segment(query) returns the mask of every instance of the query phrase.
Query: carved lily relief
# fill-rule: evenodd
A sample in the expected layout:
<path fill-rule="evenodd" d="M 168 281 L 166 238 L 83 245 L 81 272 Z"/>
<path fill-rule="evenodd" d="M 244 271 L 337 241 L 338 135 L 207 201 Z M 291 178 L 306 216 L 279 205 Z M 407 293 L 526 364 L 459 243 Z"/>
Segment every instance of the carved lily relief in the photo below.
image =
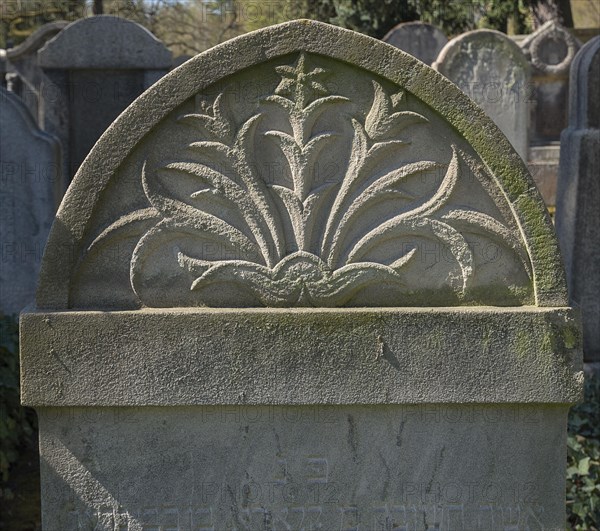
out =
<path fill-rule="evenodd" d="M 130 276 L 133 289 L 144 302 L 143 262 L 149 250 L 169 240 L 179 267 L 190 275 L 188 289 L 197 294 L 198 305 L 203 303 L 203 289 L 222 282 L 250 292 L 260 304 L 271 307 L 310 306 L 341 307 L 362 290 L 376 283 L 405 287 L 403 271 L 416 251 L 399 247 L 393 259 L 382 264 L 369 258 L 377 249 L 404 234 L 424 234 L 450 249 L 456 267 L 447 282 L 459 299 L 465 295 L 474 272 L 473 252 L 460 228 L 470 225 L 513 250 L 531 276 L 526 250 L 506 226 L 490 215 L 448 204 L 464 165 L 475 165 L 470 156 L 453 145 L 451 159 L 446 163 L 426 160 L 401 164 L 382 173 L 375 171 L 378 161 L 410 144 L 410 130 L 428 126 L 427 117 L 407 109 L 405 92 L 388 93 L 378 81 L 373 81 L 370 108 L 351 117 L 351 142 L 341 179 L 315 182 L 314 167 L 344 132 L 316 127 L 325 112 L 353 103 L 346 97 L 329 93 L 326 82 L 328 71 L 311 65 L 310 56 L 301 52 L 292 64 L 274 67 L 281 80 L 272 94 L 262 99 L 257 112 L 238 125 L 223 93 L 217 96 L 210 105 L 180 117 L 177 122 L 198 132 L 198 139 L 185 147 L 193 156 L 155 168 L 145 162 L 142 173 L 143 188 L 150 206 L 105 229 L 96 242 L 121 225 L 141 219 L 154 219 L 158 222 L 140 238 L 131 258 Z M 253 156 L 258 140 L 272 143 L 288 163 L 290 178 L 284 183 L 268 183 L 258 174 Z M 235 256 L 227 259 L 193 255 L 173 246 L 168 234 L 205 234 Z M 403 186 L 412 176 L 435 171 L 445 175 L 436 190 L 426 196 L 416 197 Z M 183 175 L 194 179 L 198 186 L 188 197 L 175 197 L 163 181 Z M 402 200 L 408 206 L 374 224 L 365 215 L 384 201 Z M 265 117 L 274 112 L 285 117 L 286 127 L 271 128 Z"/>

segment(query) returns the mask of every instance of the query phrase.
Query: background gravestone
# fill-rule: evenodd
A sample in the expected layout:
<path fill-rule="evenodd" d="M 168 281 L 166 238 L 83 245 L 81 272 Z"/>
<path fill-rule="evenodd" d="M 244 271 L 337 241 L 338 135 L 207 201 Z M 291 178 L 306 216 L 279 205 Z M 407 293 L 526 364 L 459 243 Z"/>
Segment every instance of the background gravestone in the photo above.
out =
<path fill-rule="evenodd" d="M 560 169 L 556 218 L 557 232 L 564 255 L 571 302 L 582 309 L 584 333 L 584 353 L 586 361 L 600 361 L 600 147 L 600 94 L 598 88 L 600 84 L 600 37 L 596 37 L 583 46 L 574 60 L 571 71 L 570 90 L 569 127 L 561 134 Z"/>
<path fill-rule="evenodd" d="M 492 121 L 448 80 L 414 58 L 366 36 L 312 21 L 294 21 L 235 38 L 187 61 L 134 102 L 93 148 L 65 197 L 46 250 L 35 309 L 21 315 L 22 402 L 36 408 L 40 422 L 43 526 L 48 531 L 85 528 L 274 529 L 389 529 L 395 527 L 480 529 L 565 527 L 566 411 L 581 393 L 580 333 L 575 313 L 566 306 L 566 288 L 552 225 L 524 164 Z"/>
<path fill-rule="evenodd" d="M 565 28 L 556 22 L 549 21 L 522 41 L 520 45 L 532 66 L 532 88 L 530 98 L 531 103 L 529 128 L 530 142 L 529 165 L 533 172 L 535 180 L 546 193 L 549 206 L 555 204 L 559 201 L 556 192 L 559 167 L 560 148 L 559 143 L 561 131 L 567 126 L 567 116 L 569 85 L 569 70 L 580 45 L 576 38 Z"/>
<path fill-rule="evenodd" d="M 542 145 L 559 141 L 561 132 L 567 125 L 567 116 L 569 81 L 569 70 L 572 62 L 580 46 L 578 41 L 570 34 L 568 30 L 554 21 L 549 21 L 528 37 L 521 43 L 521 47 L 532 66 L 532 80 L 534 87 L 533 100 L 535 104 L 531 108 L 530 128 L 531 143 L 535 145 Z"/>
<path fill-rule="evenodd" d="M 164 45 L 147 30 L 137 23 L 114 16 L 96 16 L 76 21 L 68 26 L 38 52 L 39 65 L 43 69 L 45 77 L 42 87 L 41 119 L 45 130 L 57 136 L 63 145 L 64 189 L 68 185 L 75 172 L 95 142 L 117 116 L 139 95 L 167 72 L 171 65 L 171 54 Z"/>
<path fill-rule="evenodd" d="M 58 141 L 38 129 L 23 102 L 15 95 L 0 87 L 0 167 L 1 171 L 0 192 L 0 237 L 1 253 L 0 276 L 0 312 L 7 314 L 19 313 L 26 305 L 34 302 L 36 285 L 43 251 L 60 195 L 56 189 L 60 174 L 60 151 Z"/>
<path fill-rule="evenodd" d="M 399 24 L 393 28 L 383 37 L 383 41 L 396 47 L 414 56 L 428 65 L 432 65 L 441 50 L 448 41 L 444 33 L 438 28 L 431 24 L 420 22 L 409 22 Z"/>
<path fill-rule="evenodd" d="M 529 146 L 528 131 L 530 69 L 526 59 L 517 45 L 506 35 L 494 30 L 475 30 L 461 35 L 451 40 L 442 50 L 433 66 L 437 70 L 458 85 L 461 89 L 481 106 L 506 136 L 523 159 L 527 160 Z"/>
<path fill-rule="evenodd" d="M 39 125 L 39 95 L 43 73 L 38 64 L 37 51 L 69 24 L 65 21 L 56 21 L 42 26 L 31 35 L 21 44 L 5 51 L 6 65 L 3 73 L 0 67 L 0 77 L 8 76 L 9 89 L 20 97 L 28 108 L 31 114 Z"/>

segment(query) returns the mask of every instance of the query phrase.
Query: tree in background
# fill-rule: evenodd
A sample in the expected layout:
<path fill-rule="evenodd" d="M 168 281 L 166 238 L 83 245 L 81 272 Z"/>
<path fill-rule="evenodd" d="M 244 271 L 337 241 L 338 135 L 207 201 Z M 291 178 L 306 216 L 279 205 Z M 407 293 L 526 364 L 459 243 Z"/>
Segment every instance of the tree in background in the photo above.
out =
<path fill-rule="evenodd" d="M 553 19 L 557 20 L 566 27 L 573 27 L 573 19 L 571 9 L 571 4 L 570 0 L 528 0 L 526 3 L 530 10 L 532 18 L 533 30 L 541 26 L 546 22 Z"/>
<path fill-rule="evenodd" d="M 134 20 L 147 28 L 159 38 L 177 55 L 193 55 L 236 35 L 270 25 L 298 18 L 308 18 L 330 23 L 378 38 L 382 37 L 398 23 L 419 20 L 437 25 L 450 37 L 472 29 L 489 28 L 512 33 L 527 33 L 554 17 L 568 27 L 573 25 L 569 0 L 402 0 L 14 0 L 7 2 L 3 1 L 0 11 L 0 47 L 18 44 L 42 24 L 55 20 L 72 20 L 94 14 L 112 14 Z"/>
<path fill-rule="evenodd" d="M 41 26 L 47 23 L 59 20 L 65 20 L 70 21 L 79 19 L 85 15 L 85 0 L 30 0 L 4 1 L 0 2 L 0 48 L 6 48 L 18 45 Z"/>
<path fill-rule="evenodd" d="M 378 38 L 382 37 L 398 23 L 419 20 L 431 23 L 441 28 L 449 36 L 454 36 L 467 31 L 479 28 L 491 28 L 506 32 L 511 29 L 513 33 L 524 33 L 531 30 L 531 16 L 529 4 L 532 0 L 469 0 L 457 2 L 453 0 L 266 0 L 262 2 L 255 0 L 239 0 L 243 20 L 247 29 L 256 29 L 295 18 L 309 18 L 333 24 Z M 559 0 L 536 0 L 540 2 Z"/>

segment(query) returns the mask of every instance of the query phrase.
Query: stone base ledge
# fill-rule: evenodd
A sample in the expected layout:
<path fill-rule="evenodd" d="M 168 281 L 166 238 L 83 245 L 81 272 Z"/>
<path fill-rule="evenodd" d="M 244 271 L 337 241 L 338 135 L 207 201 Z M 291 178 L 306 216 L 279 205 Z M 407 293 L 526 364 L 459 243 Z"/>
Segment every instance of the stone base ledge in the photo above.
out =
<path fill-rule="evenodd" d="M 149 309 L 111 312 L 81 311 L 48 312 L 31 311 L 21 314 L 21 402 L 28 406 L 174 406 L 240 404 L 260 405 L 474 403 L 574 403 L 581 399 L 583 372 L 578 316 L 573 309 L 528 307 L 516 308 L 483 307 L 479 308 L 293 309 Z"/>

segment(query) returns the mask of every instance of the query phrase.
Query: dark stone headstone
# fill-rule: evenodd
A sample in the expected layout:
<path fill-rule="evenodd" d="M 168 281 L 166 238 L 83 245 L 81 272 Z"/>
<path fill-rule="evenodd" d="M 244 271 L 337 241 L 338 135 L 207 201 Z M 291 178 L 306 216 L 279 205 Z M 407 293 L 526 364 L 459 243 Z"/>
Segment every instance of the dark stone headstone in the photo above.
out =
<path fill-rule="evenodd" d="M 112 121 L 138 96 L 171 68 L 171 54 L 163 44 L 147 30 L 138 24 L 131 21 L 111 16 L 98 16 L 77 21 L 66 28 L 38 52 L 39 63 L 45 75 L 41 96 L 42 100 L 41 117 L 44 129 L 56 135 L 63 143 L 63 186 L 64 190 L 91 148 Z"/>
<path fill-rule="evenodd" d="M 571 70 L 570 87 L 569 125 L 561 134 L 560 164 L 556 218 L 556 227 L 563 252 L 572 305 L 581 307 L 584 330 L 584 351 L 585 361 L 600 362 L 600 89 L 600 37 L 596 37 L 587 43 L 576 56 Z"/>
<path fill-rule="evenodd" d="M 9 314 L 17 313 L 34 300 L 36 281 L 45 244 L 60 196 L 55 188 L 60 174 L 60 148 L 56 139 L 38 129 L 30 113 L 19 97 L 0 87 L 0 271 L 0 313 Z"/>

